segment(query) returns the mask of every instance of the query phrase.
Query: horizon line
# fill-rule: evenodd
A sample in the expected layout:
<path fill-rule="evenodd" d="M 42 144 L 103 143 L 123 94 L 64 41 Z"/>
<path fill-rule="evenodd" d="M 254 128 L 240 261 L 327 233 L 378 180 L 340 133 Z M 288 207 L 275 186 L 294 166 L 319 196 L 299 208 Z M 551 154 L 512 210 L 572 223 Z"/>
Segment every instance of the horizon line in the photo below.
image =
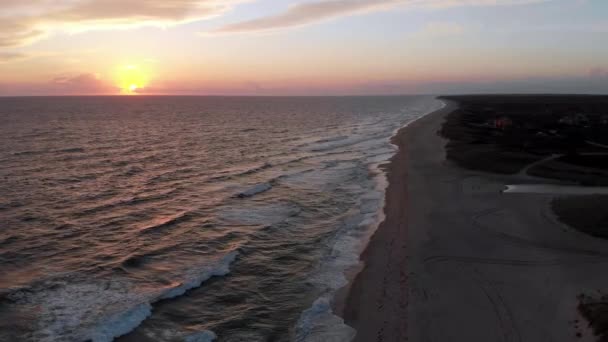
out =
<path fill-rule="evenodd" d="M 266 94 L 260 95 L 242 94 L 238 95 L 230 94 L 147 94 L 131 95 L 109 94 L 59 94 L 37 95 L 0 95 L 0 98 L 21 98 L 44 97 L 53 97 L 57 98 L 64 97 L 105 97 L 128 98 L 157 97 L 268 97 L 266 98 L 277 97 L 389 97 L 412 96 L 434 96 L 438 97 L 461 96 L 490 96 L 494 95 L 507 96 L 608 96 L 608 93 L 586 93 L 554 92 L 538 92 L 522 93 L 500 92 L 482 92 L 476 93 L 471 93 L 436 94 L 428 93 L 380 94 L 352 94 L 330 95 L 308 95 L 304 94 L 284 95 L 278 95 Z"/>

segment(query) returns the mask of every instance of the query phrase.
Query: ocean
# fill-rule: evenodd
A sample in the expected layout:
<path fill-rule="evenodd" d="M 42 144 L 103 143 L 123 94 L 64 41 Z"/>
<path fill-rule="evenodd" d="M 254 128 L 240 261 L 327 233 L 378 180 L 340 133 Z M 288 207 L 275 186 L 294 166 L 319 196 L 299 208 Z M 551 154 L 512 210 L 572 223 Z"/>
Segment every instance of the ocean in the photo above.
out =
<path fill-rule="evenodd" d="M 389 141 L 400 127 L 443 106 L 440 101 L 431 96 L 358 97 L 174 97 L 128 96 L 120 97 L 40 97 L 0 98 L 0 341 L 180 341 L 348 341 L 355 332 L 330 310 L 335 291 L 347 284 L 347 272 L 355 268 L 364 244 L 381 219 L 386 181 L 381 167 L 397 150 Z"/>

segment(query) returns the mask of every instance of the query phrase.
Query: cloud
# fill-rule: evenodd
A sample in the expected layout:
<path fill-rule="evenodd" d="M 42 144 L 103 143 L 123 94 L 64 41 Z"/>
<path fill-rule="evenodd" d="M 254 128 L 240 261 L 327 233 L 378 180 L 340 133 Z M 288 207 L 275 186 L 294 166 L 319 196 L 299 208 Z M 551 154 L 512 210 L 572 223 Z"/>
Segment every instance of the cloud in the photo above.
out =
<path fill-rule="evenodd" d="M 548 1 L 550 0 L 321 0 L 292 5 L 282 12 L 277 14 L 231 24 L 215 29 L 212 33 L 229 33 L 265 31 L 307 25 L 313 23 L 334 18 L 369 12 L 384 10 L 399 6 L 406 8 L 431 8 L 438 9 L 459 6 L 485 6 L 518 5 Z"/>
<path fill-rule="evenodd" d="M 605 79 L 603 80 L 608 80 L 608 69 L 607 69 L 600 67 L 595 67 L 590 70 L 589 73 L 590 78 L 594 79 L 598 79 L 600 80 Z"/>
<path fill-rule="evenodd" d="M 241 22 L 228 25 L 216 30 L 216 32 L 235 32 L 258 31 L 266 30 L 285 27 L 300 26 L 331 18 L 390 7 L 403 1 L 397 0 L 331 0 L 329 1 L 322 1 L 303 3 L 290 6 L 287 10 L 279 14 Z"/>
<path fill-rule="evenodd" d="M 0 63 L 24 59 L 25 58 L 27 58 L 27 55 L 23 54 L 24 53 L 12 52 L 0 52 Z"/>
<path fill-rule="evenodd" d="M 58 75 L 48 80 L 39 82 L 0 82 L 0 96 L 11 96 L 34 95 L 48 96 L 63 95 L 113 95 L 118 94 L 120 90 L 110 82 L 100 77 L 96 74 L 85 72 L 81 73 Z"/>
<path fill-rule="evenodd" d="M 55 32 L 76 32 L 99 29 L 116 29 L 146 26 L 164 27 L 202 20 L 221 15 L 240 3 L 256 0 L 128 0 L 0 0 L 0 48 L 6 48 L 26 45 L 41 39 Z M 458 6 L 478 6 L 513 5 L 545 1 L 551 0 L 317 0 L 292 5 L 283 12 L 277 14 L 231 24 L 217 29 L 213 33 L 245 32 L 270 30 L 309 24 L 338 17 L 388 9 L 397 6 L 427 8 L 442 8 Z"/>
<path fill-rule="evenodd" d="M 7 47 L 12 47 L 25 45 L 44 36 L 45 32 L 42 30 L 35 27 L 35 25 L 28 23 L 26 18 L 21 18 L 18 20 L 0 17 L 0 48 Z"/>
<path fill-rule="evenodd" d="M 80 73 L 82 74 L 58 76 L 51 80 L 49 87 L 51 91 L 63 94 L 113 94 L 117 93 L 118 89 L 102 80 L 98 75 L 90 73 Z"/>
<path fill-rule="evenodd" d="M 55 31 L 79 31 L 95 29 L 109 29 L 145 26 L 154 26 L 163 27 L 188 22 L 206 19 L 223 13 L 229 10 L 236 4 L 248 0 L 131 0 L 127 1 L 121 0 L 1 0 L 2 4 L 0 11 L 0 48 L 12 47 L 25 45 L 42 38 Z"/>

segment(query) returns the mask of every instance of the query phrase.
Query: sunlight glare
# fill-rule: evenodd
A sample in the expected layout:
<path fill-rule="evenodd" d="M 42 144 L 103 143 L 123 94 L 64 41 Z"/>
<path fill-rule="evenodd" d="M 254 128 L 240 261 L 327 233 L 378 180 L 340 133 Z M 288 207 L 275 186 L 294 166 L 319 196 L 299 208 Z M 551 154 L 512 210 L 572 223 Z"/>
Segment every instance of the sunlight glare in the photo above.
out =
<path fill-rule="evenodd" d="M 117 86 L 121 89 L 121 93 L 127 95 L 135 95 L 143 88 L 148 84 L 149 80 L 149 72 L 141 67 L 136 65 L 124 65 L 126 66 L 119 67 L 117 73 L 116 82 Z"/>

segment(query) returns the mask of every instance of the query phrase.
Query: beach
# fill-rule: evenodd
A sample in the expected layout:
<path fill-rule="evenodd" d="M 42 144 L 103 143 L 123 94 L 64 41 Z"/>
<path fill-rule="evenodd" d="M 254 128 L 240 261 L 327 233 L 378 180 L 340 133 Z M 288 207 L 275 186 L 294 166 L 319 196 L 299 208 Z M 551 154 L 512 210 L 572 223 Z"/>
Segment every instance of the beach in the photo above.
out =
<path fill-rule="evenodd" d="M 559 221 L 551 210 L 552 194 L 501 193 L 505 186 L 522 180 L 522 175 L 492 173 L 463 168 L 446 159 L 445 147 L 447 140 L 438 135 L 448 113 L 456 108 L 456 104 L 448 100 L 448 106 L 409 125 L 400 131 L 393 141 L 400 149 L 387 168 L 389 185 L 386 194 L 385 219 L 372 238 L 361 258 L 364 267 L 356 277 L 346 298 L 342 312 L 346 322 L 357 330 L 355 341 L 594 341 L 593 334 L 577 309 L 580 295 L 601 297 L 608 284 L 608 278 L 603 271 L 608 261 L 608 242 L 574 230 Z"/>

